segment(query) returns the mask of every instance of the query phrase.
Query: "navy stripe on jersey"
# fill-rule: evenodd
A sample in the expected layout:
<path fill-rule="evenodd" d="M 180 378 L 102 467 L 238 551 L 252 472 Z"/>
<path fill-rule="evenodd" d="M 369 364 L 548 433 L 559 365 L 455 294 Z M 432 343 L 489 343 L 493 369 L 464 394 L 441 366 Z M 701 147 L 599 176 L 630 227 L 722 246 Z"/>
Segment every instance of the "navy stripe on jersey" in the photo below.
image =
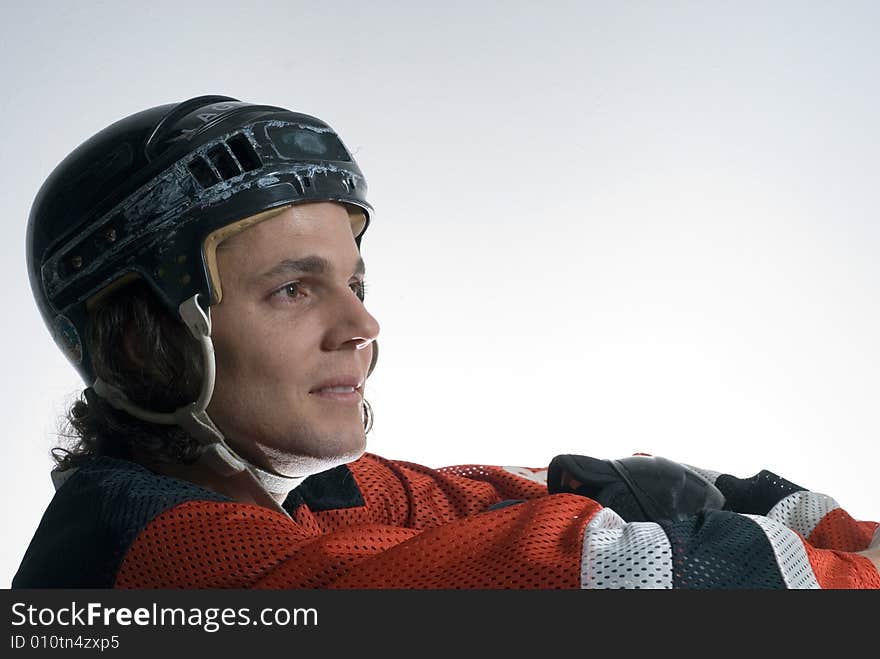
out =
<path fill-rule="evenodd" d="M 669 540 L 672 553 L 673 589 L 769 589 L 786 587 L 776 559 L 775 553 L 763 529 L 750 518 L 730 511 L 708 510 L 693 518 L 678 522 L 660 522 Z"/>
<path fill-rule="evenodd" d="M 191 500 L 226 501 L 231 499 L 188 482 L 156 474 L 133 462 L 100 456 L 79 468 L 60 488 L 47 508 L 12 584 L 12 588 L 67 588 L 112 587 L 125 552 L 144 527 L 159 514 L 181 503 Z"/>

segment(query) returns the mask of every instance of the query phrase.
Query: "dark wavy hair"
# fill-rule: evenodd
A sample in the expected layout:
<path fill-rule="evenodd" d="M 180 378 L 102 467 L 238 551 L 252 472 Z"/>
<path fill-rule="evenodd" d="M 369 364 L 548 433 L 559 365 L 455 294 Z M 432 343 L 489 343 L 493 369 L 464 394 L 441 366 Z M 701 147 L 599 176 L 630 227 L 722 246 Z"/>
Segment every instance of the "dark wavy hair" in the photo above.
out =
<path fill-rule="evenodd" d="M 199 396 L 203 373 L 201 348 L 184 324 L 170 314 L 144 281 L 136 280 L 110 293 L 92 313 L 87 340 L 96 375 L 106 382 L 119 388 L 136 404 L 151 411 L 171 412 L 196 400 Z M 60 471 L 79 466 L 96 455 L 131 459 L 134 448 L 160 462 L 191 463 L 198 458 L 202 445 L 179 426 L 156 424 L 140 420 L 111 406 L 88 387 L 68 409 L 65 418 L 67 429 L 59 434 L 67 439 L 66 444 L 52 449 L 53 457 Z M 371 405 L 364 399 L 364 421 L 365 433 L 372 429 L 373 415 Z"/>

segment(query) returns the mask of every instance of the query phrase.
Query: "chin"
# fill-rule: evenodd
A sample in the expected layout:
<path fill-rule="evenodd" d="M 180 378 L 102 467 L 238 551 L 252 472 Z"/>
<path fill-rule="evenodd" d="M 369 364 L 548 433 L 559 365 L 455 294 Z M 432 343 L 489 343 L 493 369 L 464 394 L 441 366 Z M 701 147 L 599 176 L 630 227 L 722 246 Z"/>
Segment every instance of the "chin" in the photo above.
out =
<path fill-rule="evenodd" d="M 362 444 L 358 449 L 353 447 L 348 450 L 342 451 L 343 450 L 311 457 L 305 471 L 312 474 L 323 472 L 357 460 L 363 455 L 365 448 Z"/>
<path fill-rule="evenodd" d="M 323 433 L 325 439 L 312 446 L 316 450 L 312 452 L 313 457 L 322 462 L 329 465 L 327 468 L 354 461 L 361 457 L 366 449 L 366 439 L 363 427 L 359 426 L 356 430 L 339 430 Z"/>
<path fill-rule="evenodd" d="M 362 430 L 360 434 L 352 436 L 349 441 L 342 445 L 336 453 L 336 457 L 339 459 L 340 463 L 345 463 L 353 461 L 361 457 L 364 453 L 366 449 L 366 438 Z"/>

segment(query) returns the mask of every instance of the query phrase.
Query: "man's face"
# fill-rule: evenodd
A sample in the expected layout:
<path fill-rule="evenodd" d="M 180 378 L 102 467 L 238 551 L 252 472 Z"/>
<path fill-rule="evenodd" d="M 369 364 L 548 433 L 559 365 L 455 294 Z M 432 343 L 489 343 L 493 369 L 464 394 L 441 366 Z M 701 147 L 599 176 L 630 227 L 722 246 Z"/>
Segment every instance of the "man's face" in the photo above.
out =
<path fill-rule="evenodd" d="M 255 224 L 221 243 L 217 249 L 217 267 L 222 287 L 222 300 L 212 308 L 212 335 L 216 356 L 216 386 L 207 412 L 235 450 L 255 464 L 284 475 L 308 475 L 358 458 L 365 449 L 362 403 L 364 384 L 379 326 L 361 303 L 363 267 L 345 208 L 337 203 L 320 202 L 292 206 L 273 218 Z M 360 386 L 355 392 L 333 392 L 325 389 L 333 384 Z"/>

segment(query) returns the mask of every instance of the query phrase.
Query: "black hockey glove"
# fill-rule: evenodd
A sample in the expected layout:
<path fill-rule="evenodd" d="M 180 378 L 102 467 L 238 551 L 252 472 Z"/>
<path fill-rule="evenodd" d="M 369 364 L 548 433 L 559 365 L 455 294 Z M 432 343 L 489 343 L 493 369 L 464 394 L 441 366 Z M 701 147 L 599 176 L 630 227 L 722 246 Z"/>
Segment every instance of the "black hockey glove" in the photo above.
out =
<path fill-rule="evenodd" d="M 721 491 L 703 477 L 679 463 L 661 457 L 647 456 L 634 456 L 616 460 L 602 460 L 582 455 L 559 455 L 551 461 L 548 471 L 548 489 L 550 493 L 574 493 L 588 497 L 613 510 L 627 522 L 642 521 L 680 521 L 708 509 L 722 509 L 725 499 Z"/>

